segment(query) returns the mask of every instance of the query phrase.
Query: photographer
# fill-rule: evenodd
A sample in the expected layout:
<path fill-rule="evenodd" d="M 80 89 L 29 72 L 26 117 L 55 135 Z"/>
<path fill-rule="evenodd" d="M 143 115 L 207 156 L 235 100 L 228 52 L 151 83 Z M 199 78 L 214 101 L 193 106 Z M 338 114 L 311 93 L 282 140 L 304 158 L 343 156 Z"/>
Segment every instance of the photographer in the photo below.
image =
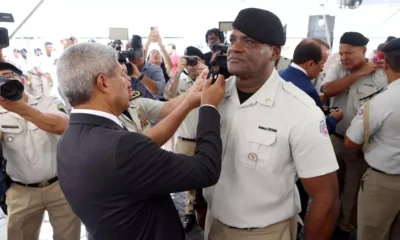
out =
<path fill-rule="evenodd" d="M 166 85 L 164 93 L 164 98 L 170 100 L 184 93 L 193 85 L 195 80 L 200 74 L 207 66 L 205 65 L 204 56 L 202 52 L 198 49 L 192 46 L 188 46 L 185 51 L 185 56 L 181 57 L 178 62 L 178 67 L 176 72 L 170 79 Z M 186 69 L 187 72 L 183 71 Z"/>
<path fill-rule="evenodd" d="M 7 86 L 7 90 L 15 87 L 16 91 L 5 91 L 1 93 L 0 102 L 0 132 L 2 136 L 1 142 L 4 157 L 8 160 L 6 170 L 12 181 L 11 185 L 7 192 L 8 218 L 8 239 L 22 239 L 27 236 L 34 240 L 39 233 L 44 211 L 48 211 L 54 234 L 54 239 L 80 239 L 80 222 L 68 204 L 60 188 L 57 175 L 56 150 L 59 137 L 68 126 L 68 118 L 64 104 L 55 97 L 35 97 L 23 92 L 23 87 L 25 80 L 21 75 L 21 70 L 8 63 L 0 63 L 0 74 L 2 86 L 10 81 L 15 82 Z M 11 92 L 16 92 L 13 97 L 6 94 Z"/>
<path fill-rule="evenodd" d="M 208 45 L 211 51 L 204 54 L 204 56 L 205 64 L 209 67 L 211 67 L 211 63 L 215 58 L 218 53 L 218 51 L 213 50 L 213 46 L 219 44 L 223 44 L 224 42 L 224 34 L 219 29 L 215 28 L 208 30 L 205 37 L 206 38 L 206 42 Z"/>
<path fill-rule="evenodd" d="M 143 97 L 158 100 L 163 93 L 165 85 L 165 81 L 162 69 L 158 66 L 149 62 L 145 61 L 144 52 L 142 44 L 142 40 L 140 36 L 134 35 L 131 42 L 131 47 L 128 51 L 123 51 L 122 54 L 127 57 L 130 63 L 132 63 L 132 88 L 140 92 Z"/>

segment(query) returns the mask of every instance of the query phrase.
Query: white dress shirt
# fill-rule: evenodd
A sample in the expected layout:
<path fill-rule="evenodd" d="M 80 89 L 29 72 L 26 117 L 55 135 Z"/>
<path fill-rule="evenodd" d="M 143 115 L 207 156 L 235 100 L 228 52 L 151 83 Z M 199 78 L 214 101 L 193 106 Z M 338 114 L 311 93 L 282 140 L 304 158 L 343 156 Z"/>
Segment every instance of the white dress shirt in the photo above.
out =
<path fill-rule="evenodd" d="M 118 117 L 109 113 L 101 111 L 94 110 L 88 109 L 73 109 L 71 110 L 71 114 L 74 113 L 78 113 L 89 114 L 98 116 L 106 118 L 111 120 L 118 124 L 119 126 L 123 127 L 121 122 L 118 118 Z"/>

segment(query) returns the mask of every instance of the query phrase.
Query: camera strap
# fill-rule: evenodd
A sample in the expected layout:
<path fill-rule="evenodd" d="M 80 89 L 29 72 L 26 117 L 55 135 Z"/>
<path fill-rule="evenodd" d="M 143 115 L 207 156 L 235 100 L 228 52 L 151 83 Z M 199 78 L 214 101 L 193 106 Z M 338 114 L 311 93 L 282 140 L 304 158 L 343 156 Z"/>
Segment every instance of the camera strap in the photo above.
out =
<path fill-rule="evenodd" d="M 363 152 L 365 152 L 367 150 L 369 142 L 369 102 L 368 100 L 364 103 L 363 118 L 364 136 Z"/>

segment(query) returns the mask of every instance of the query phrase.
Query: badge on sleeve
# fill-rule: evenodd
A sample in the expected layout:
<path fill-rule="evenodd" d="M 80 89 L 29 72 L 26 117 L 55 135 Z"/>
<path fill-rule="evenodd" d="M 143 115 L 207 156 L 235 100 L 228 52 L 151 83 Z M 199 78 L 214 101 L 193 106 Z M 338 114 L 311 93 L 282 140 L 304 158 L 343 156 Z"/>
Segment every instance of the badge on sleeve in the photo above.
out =
<path fill-rule="evenodd" d="M 66 108 L 64 104 L 61 103 L 57 105 L 58 110 L 66 114 L 67 114 L 67 112 Z"/>
<path fill-rule="evenodd" d="M 329 134 L 325 120 L 321 120 L 320 123 L 320 132 L 325 136 L 329 136 Z"/>

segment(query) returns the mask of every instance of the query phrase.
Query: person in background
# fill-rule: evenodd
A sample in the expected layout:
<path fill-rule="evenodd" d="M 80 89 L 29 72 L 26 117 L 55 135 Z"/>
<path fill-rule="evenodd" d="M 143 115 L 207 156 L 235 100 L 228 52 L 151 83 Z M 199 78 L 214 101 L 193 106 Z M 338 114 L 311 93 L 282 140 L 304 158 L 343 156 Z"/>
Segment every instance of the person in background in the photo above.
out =
<path fill-rule="evenodd" d="M 204 54 L 204 56 L 205 64 L 209 67 L 211 67 L 211 63 L 214 58 L 215 60 L 215 58 L 218 53 L 219 52 L 214 52 L 212 47 L 217 44 L 221 44 L 224 43 L 224 39 L 225 39 L 223 32 L 216 28 L 215 28 L 208 30 L 205 36 L 205 39 L 208 46 L 211 51 Z"/>
<path fill-rule="evenodd" d="M 339 220 L 339 224 L 335 231 L 333 238 L 335 240 L 347 240 L 356 227 L 357 223 L 357 197 L 362 176 L 366 171 L 368 166 L 364 159 L 364 155 L 360 148 L 353 149 L 345 148 L 344 141 L 344 136 L 353 118 L 355 117 L 360 106 L 360 99 L 365 97 L 388 85 L 386 72 L 378 65 L 367 60 L 365 56 L 367 49 L 368 39 L 360 33 L 356 32 L 346 32 L 341 36 L 339 50 L 341 58 L 341 62 L 335 63 L 330 67 L 322 84 L 322 91 L 327 99 L 330 99 L 330 107 L 337 107 L 343 110 L 343 119 L 337 124 L 335 133 L 330 137 L 335 150 L 335 154 L 340 167 L 338 175 L 340 190 L 342 194 L 341 215 Z"/>
<path fill-rule="evenodd" d="M 144 56 L 148 56 L 148 60 L 149 62 L 161 67 L 163 71 L 165 77 L 165 81 L 168 81 L 169 79 L 173 74 L 173 63 L 171 57 L 166 49 L 163 44 L 162 39 L 160 35 L 158 30 L 152 30 L 149 35 L 147 39 L 146 43 L 144 47 Z M 149 49 L 151 43 L 157 43 L 160 49 L 160 50 L 153 49 L 149 54 L 148 48 Z"/>
<path fill-rule="evenodd" d="M 167 52 L 170 57 L 172 61 L 173 66 L 172 70 L 172 74 L 175 74 L 176 70 L 178 66 L 178 63 L 179 57 L 176 51 L 176 45 L 172 43 L 169 43 L 166 48 Z"/>
<path fill-rule="evenodd" d="M 0 97 L 0 128 L 1 142 L 4 156 L 7 160 L 6 171 L 11 179 L 11 185 L 6 194 L 6 201 L 8 208 L 8 218 L 7 231 L 8 239 L 16 240 L 27 239 L 38 240 L 44 213 L 48 211 L 50 222 L 53 228 L 53 235 L 55 240 L 76 240 L 80 239 L 81 224 L 79 219 L 74 213 L 67 202 L 59 184 L 57 173 L 56 151 L 58 140 L 68 125 L 68 118 L 64 104 L 56 97 L 41 96 L 35 97 L 25 92 L 21 100 L 11 101 Z M 8 63 L 0 63 L 0 77 L 19 80 L 23 86 L 25 79 L 21 76 L 22 71 Z"/>
<path fill-rule="evenodd" d="M 358 111 L 346 133 L 345 140 L 346 147 L 355 148 L 363 148 L 365 155 L 365 159 L 369 166 L 361 181 L 361 185 L 358 195 L 358 214 L 357 237 L 361 240 L 395 240 L 400 239 L 400 132 L 399 124 L 400 118 L 400 39 L 396 39 L 389 42 L 382 50 L 385 62 L 384 67 L 388 77 L 389 84 L 387 88 L 372 94 L 363 99 L 364 103 Z"/>

